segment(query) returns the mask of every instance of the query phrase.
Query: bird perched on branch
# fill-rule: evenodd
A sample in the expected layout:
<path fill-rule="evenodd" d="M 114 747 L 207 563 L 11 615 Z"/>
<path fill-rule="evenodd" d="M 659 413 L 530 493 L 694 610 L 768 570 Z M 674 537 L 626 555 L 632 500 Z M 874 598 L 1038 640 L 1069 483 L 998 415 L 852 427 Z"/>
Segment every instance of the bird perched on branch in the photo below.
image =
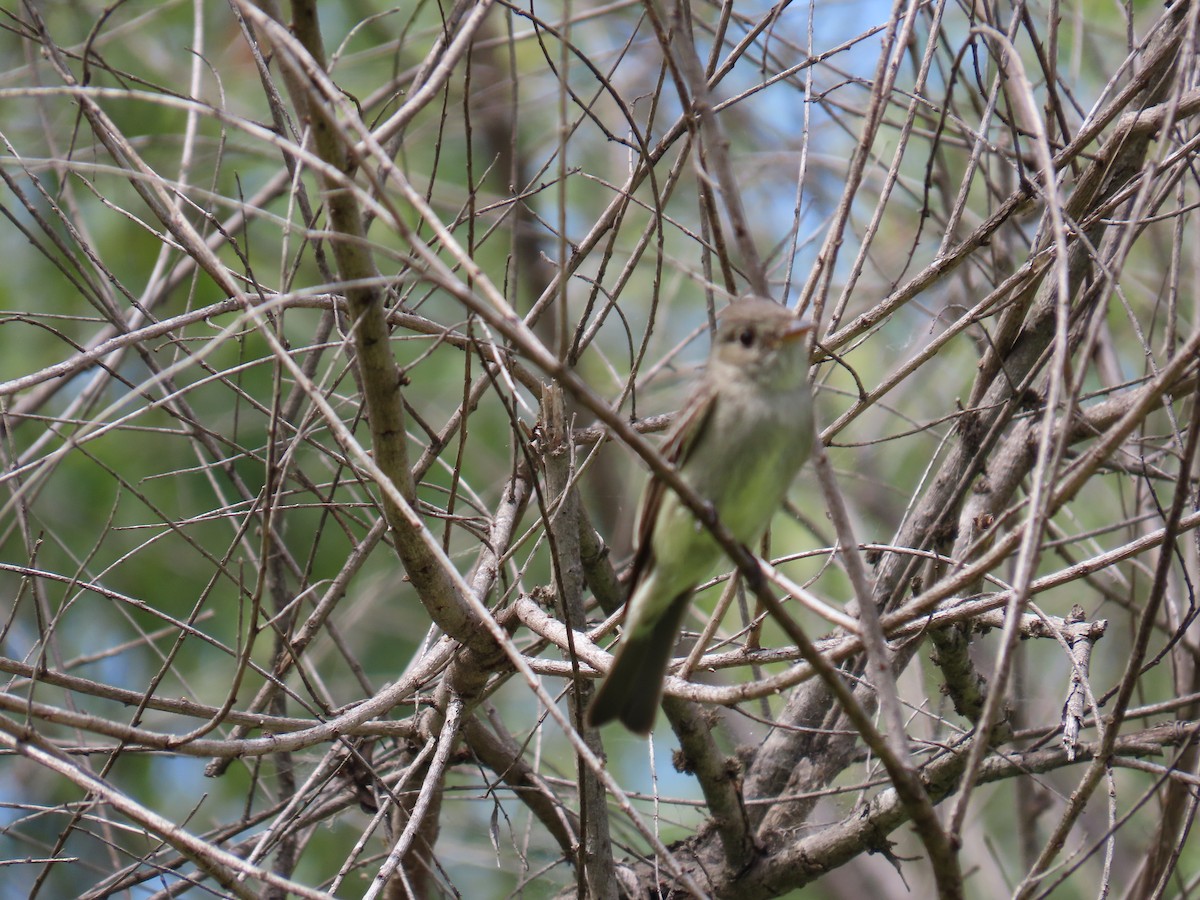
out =
<path fill-rule="evenodd" d="M 706 368 L 680 412 L 663 447 L 664 456 L 676 466 L 682 479 L 713 507 L 719 519 L 737 540 L 752 547 L 760 540 L 795 475 L 810 454 L 813 430 L 811 394 L 807 379 L 809 360 L 806 337 L 812 325 L 771 300 L 752 296 L 731 303 L 720 316 Z M 638 536 L 622 638 L 611 668 L 589 706 L 587 720 L 593 727 L 618 719 L 632 731 L 644 735 L 651 731 L 662 695 L 663 682 L 694 587 L 711 577 L 724 555 L 712 535 L 674 493 L 653 477 L 643 494 L 637 528 Z"/>

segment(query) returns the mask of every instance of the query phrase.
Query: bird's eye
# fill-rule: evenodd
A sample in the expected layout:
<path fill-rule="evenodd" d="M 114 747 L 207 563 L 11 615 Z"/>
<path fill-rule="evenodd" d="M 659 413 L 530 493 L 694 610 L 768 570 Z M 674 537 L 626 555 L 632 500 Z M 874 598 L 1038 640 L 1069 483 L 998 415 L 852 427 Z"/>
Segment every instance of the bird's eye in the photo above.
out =
<path fill-rule="evenodd" d="M 740 343 L 745 347 L 749 347 L 753 345 L 755 338 L 755 331 L 751 328 L 745 328 L 737 336 Z"/>

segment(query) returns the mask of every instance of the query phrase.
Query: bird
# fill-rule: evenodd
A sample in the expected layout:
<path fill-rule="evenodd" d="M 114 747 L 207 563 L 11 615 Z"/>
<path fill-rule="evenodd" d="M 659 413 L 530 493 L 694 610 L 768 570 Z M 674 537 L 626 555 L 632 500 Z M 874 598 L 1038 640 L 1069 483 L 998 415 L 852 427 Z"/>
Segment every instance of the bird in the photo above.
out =
<path fill-rule="evenodd" d="M 661 451 L 686 483 L 713 508 L 719 520 L 740 543 L 753 546 L 760 540 L 795 476 L 810 454 L 813 437 L 812 396 L 808 381 L 809 356 L 806 337 L 813 325 L 773 300 L 751 295 L 731 302 L 719 316 L 707 363 L 674 422 Z M 684 503 L 656 477 L 650 479 L 641 499 L 622 636 L 611 665 L 588 707 L 587 723 L 594 728 L 618 719 L 633 733 L 645 736 L 651 732 L 662 697 L 666 674 L 689 602 L 697 585 L 711 577 L 724 556 L 718 543 Z"/>

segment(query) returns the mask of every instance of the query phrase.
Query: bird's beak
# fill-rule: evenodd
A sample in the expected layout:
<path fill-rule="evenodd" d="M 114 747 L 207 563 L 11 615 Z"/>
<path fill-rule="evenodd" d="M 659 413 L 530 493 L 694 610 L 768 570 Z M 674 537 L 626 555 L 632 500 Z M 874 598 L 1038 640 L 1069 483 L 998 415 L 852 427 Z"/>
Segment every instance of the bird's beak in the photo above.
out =
<path fill-rule="evenodd" d="M 813 330 L 814 324 L 810 319 L 804 318 L 795 318 L 785 329 L 782 334 L 780 339 L 782 343 L 789 343 L 805 336 Z"/>

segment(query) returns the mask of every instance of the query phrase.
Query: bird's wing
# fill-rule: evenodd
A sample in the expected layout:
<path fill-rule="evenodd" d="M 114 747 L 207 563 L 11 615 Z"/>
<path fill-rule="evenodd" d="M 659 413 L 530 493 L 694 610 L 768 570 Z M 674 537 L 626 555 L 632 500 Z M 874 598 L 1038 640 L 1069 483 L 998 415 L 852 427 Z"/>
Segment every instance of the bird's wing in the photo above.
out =
<path fill-rule="evenodd" d="M 677 470 L 682 468 L 701 437 L 712 421 L 717 403 L 716 387 L 706 380 L 680 411 L 661 449 L 661 453 Z M 652 476 L 643 494 L 636 523 L 636 547 L 629 581 L 630 597 L 653 560 L 652 536 L 665 488 L 658 478 Z"/>

